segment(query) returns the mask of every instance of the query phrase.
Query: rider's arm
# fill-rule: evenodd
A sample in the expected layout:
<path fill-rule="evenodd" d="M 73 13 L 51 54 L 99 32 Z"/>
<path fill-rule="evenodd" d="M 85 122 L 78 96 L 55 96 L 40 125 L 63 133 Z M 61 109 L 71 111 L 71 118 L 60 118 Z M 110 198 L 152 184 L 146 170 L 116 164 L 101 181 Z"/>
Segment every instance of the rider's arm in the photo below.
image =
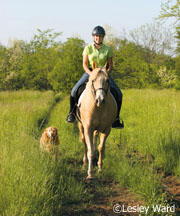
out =
<path fill-rule="evenodd" d="M 86 73 L 90 74 L 92 72 L 89 70 L 88 63 L 88 55 L 83 55 L 83 67 Z"/>
<path fill-rule="evenodd" d="M 113 68 L 113 64 L 112 57 L 109 57 L 107 61 L 108 65 L 107 71 L 110 72 L 111 72 L 112 68 Z"/>

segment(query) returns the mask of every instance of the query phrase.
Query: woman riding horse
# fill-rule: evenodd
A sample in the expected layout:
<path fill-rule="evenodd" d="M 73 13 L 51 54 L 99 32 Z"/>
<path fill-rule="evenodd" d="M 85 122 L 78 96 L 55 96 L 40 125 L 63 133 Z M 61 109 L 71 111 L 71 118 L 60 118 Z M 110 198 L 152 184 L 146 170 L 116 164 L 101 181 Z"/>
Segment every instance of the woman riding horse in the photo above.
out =
<path fill-rule="evenodd" d="M 89 45 L 84 48 L 83 55 L 83 67 L 85 71 L 85 72 L 81 78 L 72 89 L 70 99 L 70 110 L 66 120 L 69 123 L 74 123 L 76 119 L 75 116 L 75 99 L 77 91 L 79 87 L 87 82 L 88 82 L 89 76 L 92 70 L 93 66 L 93 62 L 95 62 L 98 67 L 100 67 L 104 66 L 107 61 L 107 70 L 108 72 L 112 71 L 113 63 L 112 59 L 113 55 L 111 48 L 107 46 L 103 43 L 104 35 L 105 37 L 105 32 L 104 28 L 100 26 L 96 26 L 93 30 L 92 35 L 94 39 L 94 43 Z M 114 81 L 110 77 L 109 82 L 111 89 L 111 91 L 116 100 L 118 108 L 118 111 L 116 120 L 112 125 L 113 128 L 118 128 L 120 129 L 124 127 L 124 126 L 123 122 L 120 122 L 119 117 L 119 115 L 122 103 L 122 93 Z"/>

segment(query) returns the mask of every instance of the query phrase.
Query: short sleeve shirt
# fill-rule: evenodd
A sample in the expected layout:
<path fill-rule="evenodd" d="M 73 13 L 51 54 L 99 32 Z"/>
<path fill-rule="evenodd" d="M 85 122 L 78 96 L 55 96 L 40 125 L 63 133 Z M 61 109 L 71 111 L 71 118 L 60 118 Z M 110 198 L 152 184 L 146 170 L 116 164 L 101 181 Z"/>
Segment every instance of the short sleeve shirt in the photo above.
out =
<path fill-rule="evenodd" d="M 113 53 L 111 48 L 104 44 L 102 44 L 102 46 L 98 49 L 93 45 L 95 44 L 92 44 L 88 45 L 84 48 L 83 55 L 88 55 L 89 65 L 92 69 L 93 65 L 93 62 L 96 62 L 96 65 L 100 67 L 105 65 L 108 59 L 108 58 L 113 57 Z"/>

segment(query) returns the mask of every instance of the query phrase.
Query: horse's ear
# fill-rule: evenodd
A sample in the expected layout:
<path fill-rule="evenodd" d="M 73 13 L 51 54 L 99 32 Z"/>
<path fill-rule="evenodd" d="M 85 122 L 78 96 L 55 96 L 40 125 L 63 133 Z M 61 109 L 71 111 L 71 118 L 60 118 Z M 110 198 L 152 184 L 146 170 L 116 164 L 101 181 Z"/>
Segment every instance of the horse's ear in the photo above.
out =
<path fill-rule="evenodd" d="M 103 68 L 107 70 L 108 63 L 106 62 Z"/>
<path fill-rule="evenodd" d="M 96 62 L 93 62 L 93 70 L 97 67 Z"/>

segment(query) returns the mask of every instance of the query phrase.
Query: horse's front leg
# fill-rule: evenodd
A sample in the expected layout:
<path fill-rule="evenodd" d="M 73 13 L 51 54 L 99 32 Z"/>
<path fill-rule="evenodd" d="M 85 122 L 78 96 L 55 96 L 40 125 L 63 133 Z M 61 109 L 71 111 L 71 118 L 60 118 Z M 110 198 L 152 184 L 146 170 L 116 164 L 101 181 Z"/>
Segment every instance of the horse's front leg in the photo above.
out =
<path fill-rule="evenodd" d="M 87 146 L 88 152 L 87 150 L 88 164 L 88 174 L 87 179 L 92 179 L 93 177 L 92 173 L 93 165 L 94 150 L 93 143 L 93 132 L 92 130 L 88 128 L 84 128 L 84 133 Z"/>
<path fill-rule="evenodd" d="M 110 133 L 101 133 L 100 136 L 100 143 L 98 148 L 99 154 L 98 164 L 99 172 L 103 171 L 102 170 L 102 160 L 103 154 L 105 150 L 105 143 L 107 138 L 109 134 Z"/>
<path fill-rule="evenodd" d="M 97 129 L 96 131 L 95 129 L 93 136 L 93 145 L 94 151 L 94 155 L 95 157 L 97 143 L 98 133 Z"/>
<path fill-rule="evenodd" d="M 87 163 L 87 147 L 84 134 L 84 129 L 81 123 L 79 122 L 78 126 L 79 128 L 79 138 L 80 142 L 82 142 L 84 147 L 84 151 L 83 162 L 83 167 L 86 167 Z"/>

